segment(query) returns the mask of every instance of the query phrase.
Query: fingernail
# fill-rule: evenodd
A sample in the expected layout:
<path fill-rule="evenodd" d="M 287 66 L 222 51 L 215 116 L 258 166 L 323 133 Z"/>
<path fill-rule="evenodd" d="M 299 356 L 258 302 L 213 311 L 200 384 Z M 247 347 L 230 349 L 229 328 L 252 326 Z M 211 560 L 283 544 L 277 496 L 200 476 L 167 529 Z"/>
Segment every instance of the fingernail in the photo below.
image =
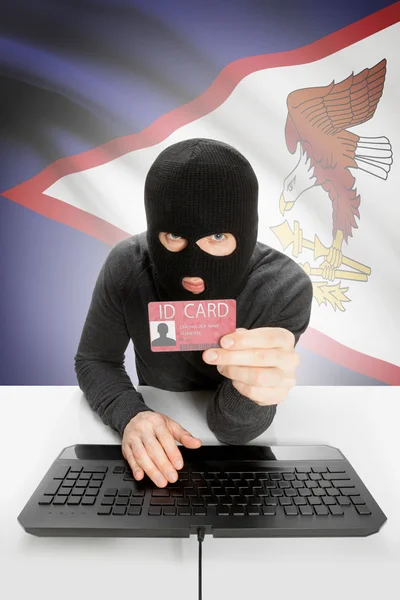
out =
<path fill-rule="evenodd" d="M 140 471 L 136 471 L 134 474 L 135 478 L 136 478 L 140 477 L 141 473 Z"/>
<path fill-rule="evenodd" d="M 205 357 L 207 361 L 213 361 L 217 359 L 218 357 L 217 353 L 215 352 L 210 352 L 206 354 Z"/>
<path fill-rule="evenodd" d="M 223 372 L 224 366 L 222 365 L 217 365 L 217 370 L 221 373 Z"/>
<path fill-rule="evenodd" d="M 164 477 L 160 477 L 162 476 L 158 477 L 157 476 L 156 482 L 158 486 L 163 486 L 165 485 L 165 481 Z"/>
<path fill-rule="evenodd" d="M 174 463 L 174 466 L 178 469 L 182 468 L 183 464 L 182 461 L 178 460 Z"/>
<path fill-rule="evenodd" d="M 233 346 L 234 342 L 233 338 L 231 338 L 227 337 L 229 338 L 224 338 L 221 343 L 224 348 L 228 348 L 232 346 Z"/>
<path fill-rule="evenodd" d="M 171 471 L 171 472 L 168 473 L 168 479 L 171 481 L 176 481 L 177 478 L 176 473 Z"/>

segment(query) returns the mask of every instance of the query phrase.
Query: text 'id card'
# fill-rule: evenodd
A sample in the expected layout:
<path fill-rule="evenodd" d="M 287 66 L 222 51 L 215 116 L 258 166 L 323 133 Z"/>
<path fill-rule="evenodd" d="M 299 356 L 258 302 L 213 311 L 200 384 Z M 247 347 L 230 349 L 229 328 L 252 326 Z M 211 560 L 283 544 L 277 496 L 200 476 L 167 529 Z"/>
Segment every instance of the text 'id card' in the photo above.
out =
<path fill-rule="evenodd" d="M 149 302 L 148 308 L 151 350 L 155 352 L 201 350 L 213 347 L 220 347 L 219 341 L 222 336 L 236 331 L 236 300 L 232 299 L 222 300 L 183 301 L 163 302 Z"/>

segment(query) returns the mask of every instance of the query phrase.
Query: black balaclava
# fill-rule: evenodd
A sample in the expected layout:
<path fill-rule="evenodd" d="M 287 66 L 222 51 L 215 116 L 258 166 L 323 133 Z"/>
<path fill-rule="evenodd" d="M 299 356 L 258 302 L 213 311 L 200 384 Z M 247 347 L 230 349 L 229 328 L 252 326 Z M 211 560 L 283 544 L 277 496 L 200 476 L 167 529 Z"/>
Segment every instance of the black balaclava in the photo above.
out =
<path fill-rule="evenodd" d="M 192 138 L 175 143 L 164 149 L 155 160 L 150 168 L 145 181 L 144 195 L 147 224 L 147 242 L 156 287 L 161 300 L 191 300 L 235 298 L 243 289 L 251 269 L 250 260 L 257 240 L 258 226 L 258 180 L 250 163 L 237 149 L 221 141 L 205 138 Z M 199 239 L 218 233 L 232 233 L 236 240 L 236 248 L 229 256 L 214 256 L 201 249 L 196 243 Z M 157 237 L 161 231 L 188 239 L 187 247 L 178 252 L 169 251 Z M 183 277 L 201 277 L 206 286 L 202 293 L 194 294 L 182 286 Z"/>

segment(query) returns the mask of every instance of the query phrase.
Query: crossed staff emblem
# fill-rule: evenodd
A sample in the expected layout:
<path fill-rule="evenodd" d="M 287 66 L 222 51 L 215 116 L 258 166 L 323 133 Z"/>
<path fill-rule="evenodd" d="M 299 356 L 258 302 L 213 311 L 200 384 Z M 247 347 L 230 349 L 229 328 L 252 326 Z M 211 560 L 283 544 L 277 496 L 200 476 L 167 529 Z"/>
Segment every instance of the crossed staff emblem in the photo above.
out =
<path fill-rule="evenodd" d="M 292 256 L 296 258 L 306 249 L 312 250 L 314 262 L 321 257 L 326 257 L 329 252 L 329 248 L 324 246 L 316 234 L 314 236 L 314 241 L 308 240 L 303 237 L 303 230 L 300 228 L 299 221 L 294 221 L 294 229 L 292 230 L 287 220 L 278 225 L 270 228 L 278 239 L 282 246 L 283 250 L 292 245 Z M 342 303 L 351 300 L 344 294 L 349 289 L 340 287 L 340 283 L 331 286 L 326 279 L 322 281 L 313 281 L 314 296 L 319 304 L 329 302 L 334 309 L 338 308 L 344 312 L 345 309 Z M 368 281 L 368 277 L 371 273 L 371 268 L 363 264 L 348 257 L 343 256 L 341 263 L 356 270 L 354 271 L 339 269 L 335 269 L 335 278 L 363 282 Z M 308 261 L 304 263 L 298 263 L 309 276 L 322 276 L 323 269 L 318 267 L 312 267 Z"/>

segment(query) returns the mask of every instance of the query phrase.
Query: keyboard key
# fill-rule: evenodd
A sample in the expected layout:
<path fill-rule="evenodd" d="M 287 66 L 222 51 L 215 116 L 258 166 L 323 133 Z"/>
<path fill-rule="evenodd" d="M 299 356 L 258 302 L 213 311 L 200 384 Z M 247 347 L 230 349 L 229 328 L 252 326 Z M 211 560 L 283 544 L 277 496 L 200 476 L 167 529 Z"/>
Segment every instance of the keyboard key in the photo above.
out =
<path fill-rule="evenodd" d="M 276 514 L 276 510 L 275 506 L 269 505 L 267 506 L 263 506 L 262 509 L 262 514 L 265 516 L 271 516 Z"/>
<path fill-rule="evenodd" d="M 295 479 L 295 474 L 293 473 L 283 473 L 283 479 L 287 481 L 291 481 Z"/>
<path fill-rule="evenodd" d="M 56 494 L 61 485 L 61 481 L 57 480 L 58 481 L 51 481 L 46 490 L 44 493 L 44 495 L 50 495 L 52 496 Z"/>
<path fill-rule="evenodd" d="M 282 479 L 282 475 L 279 473 L 271 473 L 270 476 L 270 480 L 273 481 L 281 481 Z"/>
<path fill-rule="evenodd" d="M 248 516 L 259 516 L 261 513 L 261 508 L 257 506 L 251 506 L 247 507 L 247 512 Z"/>
<path fill-rule="evenodd" d="M 39 505 L 51 505 L 53 498 L 52 496 L 45 496 L 43 495 L 38 502 Z"/>
<path fill-rule="evenodd" d="M 127 497 L 117 497 L 115 504 L 118 506 L 127 506 L 129 503 L 129 498 Z"/>
<path fill-rule="evenodd" d="M 303 516 L 311 516 L 315 513 L 313 513 L 313 509 L 311 506 L 307 505 L 305 506 L 299 506 L 300 511 Z"/>
<path fill-rule="evenodd" d="M 299 514 L 297 509 L 296 506 L 286 506 L 285 505 L 284 510 L 287 516 L 294 516 Z M 300 508 L 302 508 L 301 506 Z"/>
<path fill-rule="evenodd" d="M 293 499 L 294 504 L 297 505 L 307 505 L 307 499 L 302 497 L 297 497 Z"/>
<path fill-rule="evenodd" d="M 116 496 L 118 492 L 117 488 L 107 488 L 104 493 L 105 496 Z"/>
<path fill-rule="evenodd" d="M 56 473 L 53 477 L 53 479 L 59 480 L 60 479 L 64 479 L 68 473 L 69 469 L 70 468 L 66 466 L 64 467 L 59 467 L 56 472 Z"/>
<path fill-rule="evenodd" d="M 339 473 L 344 473 L 346 472 L 345 468 L 335 467 L 328 467 L 328 469 L 330 472 Z"/>
<path fill-rule="evenodd" d="M 272 505 L 276 506 L 278 504 L 278 500 L 275 498 L 265 498 L 264 501 L 264 505 L 268 506 Z"/>
<path fill-rule="evenodd" d="M 340 506 L 336 505 L 332 506 L 329 506 L 329 509 L 332 515 L 335 516 L 339 516 L 344 514 L 344 513 Z"/>
<path fill-rule="evenodd" d="M 63 496 L 55 496 L 53 502 L 54 505 L 63 505 L 66 503 L 67 499 L 67 497 Z"/>
<path fill-rule="evenodd" d="M 180 506 L 189 506 L 190 504 L 190 500 L 187 498 L 179 498 L 177 501 L 177 505 Z M 215 504 L 218 504 L 218 500 L 216 498 L 215 500 Z"/>
<path fill-rule="evenodd" d="M 90 472 L 95 473 L 106 473 L 108 469 L 108 467 L 106 466 L 98 466 L 96 467 L 92 467 L 90 470 Z"/>
<path fill-rule="evenodd" d="M 115 468 L 114 466 L 113 473 L 116 474 L 121 474 L 125 472 L 125 467 L 121 466 L 116 466 Z"/>
<path fill-rule="evenodd" d="M 312 471 L 315 473 L 323 473 L 327 471 L 327 467 L 321 466 L 323 467 L 312 467 Z"/>
<path fill-rule="evenodd" d="M 351 503 L 350 498 L 342 496 L 338 496 L 336 499 L 339 504 L 339 505 L 346 506 L 351 505 Z"/>
<path fill-rule="evenodd" d="M 336 488 L 347 487 L 347 488 L 352 487 L 354 487 L 354 484 L 349 480 L 335 480 L 333 482 Z"/>
<path fill-rule="evenodd" d="M 103 498 L 101 502 L 101 505 L 104 506 L 112 506 L 114 504 L 115 500 L 115 498 L 111 497 L 107 497 L 109 498 Z"/>
<path fill-rule="evenodd" d="M 82 470 L 82 466 L 81 466 L 74 465 L 70 467 L 70 473 L 77 473 L 79 474 Z"/>
<path fill-rule="evenodd" d="M 134 489 L 132 493 L 132 496 L 139 497 L 143 497 L 145 494 L 145 490 L 143 489 Z"/>
<path fill-rule="evenodd" d="M 142 506 L 143 502 L 143 499 L 141 498 L 133 498 L 133 496 L 130 500 L 130 505 L 133 506 Z"/>
<path fill-rule="evenodd" d="M 291 506 L 292 504 L 292 500 L 290 498 L 286 497 L 281 497 L 283 498 L 279 498 L 279 504 L 282 506 Z"/>
<path fill-rule="evenodd" d="M 360 493 L 355 487 L 350 487 L 352 488 L 339 488 L 342 495 L 350 496 L 354 495 L 354 496 L 358 495 L 359 497 Z"/>
<path fill-rule="evenodd" d="M 318 488 L 314 488 L 312 491 L 315 497 L 316 496 L 325 496 L 326 494 L 326 490 L 324 489 Z"/>
<path fill-rule="evenodd" d="M 79 489 L 73 489 L 71 493 L 71 496 L 83 496 L 85 489 L 81 488 L 77 488 Z"/>
<path fill-rule="evenodd" d="M 305 486 L 310 489 L 315 488 L 319 488 L 318 483 L 317 481 L 309 480 L 305 482 Z"/>
<path fill-rule="evenodd" d="M 94 505 L 96 500 L 96 498 L 95 497 L 91 497 L 83 496 L 81 504 L 84 505 Z"/>
<path fill-rule="evenodd" d="M 121 488 L 118 493 L 118 496 L 121 497 L 127 497 L 129 498 L 131 494 L 131 488 Z"/>
<path fill-rule="evenodd" d="M 81 501 L 81 497 L 77 496 L 72 496 L 67 499 L 67 505 L 79 505 Z"/>
<path fill-rule="evenodd" d="M 320 473 L 310 473 L 309 478 L 311 479 L 309 480 L 317 481 L 322 479 L 322 477 Z"/>
<path fill-rule="evenodd" d="M 82 472 L 81 474 L 80 472 L 79 479 L 82 480 L 90 480 L 91 478 L 91 473 L 86 473 Z"/>
<path fill-rule="evenodd" d="M 78 480 L 75 485 L 76 488 L 86 488 L 88 485 L 88 481 L 80 481 Z"/>
<path fill-rule="evenodd" d="M 328 473 L 323 473 L 322 475 L 325 480 L 348 480 L 351 478 L 350 477 L 341 472 L 332 472 Z"/>
<path fill-rule="evenodd" d="M 168 489 L 162 488 L 152 489 L 152 497 L 168 497 L 170 496 L 170 492 Z"/>
<path fill-rule="evenodd" d="M 327 495 L 332 496 L 338 496 L 340 495 L 340 491 L 335 488 L 327 488 L 325 491 Z"/>
<path fill-rule="evenodd" d="M 91 481 L 89 482 L 88 483 L 88 487 L 91 488 L 100 488 L 102 484 L 102 481 Z"/>
<path fill-rule="evenodd" d="M 311 497 L 309 498 L 308 499 L 308 503 L 311 505 L 317 505 L 322 504 L 322 502 L 321 498 L 317 497 Z"/>
<path fill-rule="evenodd" d="M 180 506 L 178 508 L 178 515 L 183 516 L 191 516 L 192 512 L 192 510 L 190 507 Z M 157 509 L 157 507 L 152 507 L 154 508 L 150 508 L 149 511 Z M 158 508 L 161 512 L 161 507 L 159 507 Z"/>
<path fill-rule="evenodd" d="M 149 507 L 148 514 L 151 516 L 160 516 L 161 514 L 161 506 L 152 506 L 154 507 Z M 185 510 L 188 510 L 186 507 Z M 190 508 L 189 510 L 191 510 Z"/>
<path fill-rule="evenodd" d="M 308 480 L 308 477 L 306 473 L 298 473 L 296 476 L 297 480 L 299 481 L 303 481 Z"/>
<path fill-rule="evenodd" d="M 299 495 L 305 497 L 311 496 L 313 495 L 311 490 L 307 488 L 301 488 L 303 489 L 299 489 Z"/>
<path fill-rule="evenodd" d="M 240 516 L 238 515 L 244 516 L 245 514 L 245 507 L 243 506 L 233 506 L 232 509 L 232 514 Z"/>
<path fill-rule="evenodd" d="M 322 516 L 327 515 L 329 514 L 329 510 L 327 506 L 323 505 L 319 506 L 318 505 L 314 507 L 314 509 L 316 514 Z"/>
<path fill-rule="evenodd" d="M 130 506 L 127 514 L 130 516 L 139 516 L 141 513 L 142 508 L 139 506 Z"/>
<path fill-rule="evenodd" d="M 69 472 L 66 478 L 66 480 L 77 480 L 79 476 L 79 473 Z"/>
<path fill-rule="evenodd" d="M 360 505 L 365 504 L 365 501 L 359 496 L 350 496 L 348 497 L 354 505 Z"/>
<path fill-rule="evenodd" d="M 216 511 L 217 515 L 226 516 L 230 515 L 230 507 L 225 505 L 219 505 L 218 507 L 217 505 Z"/>
<path fill-rule="evenodd" d="M 319 485 L 321 488 L 325 488 L 332 487 L 332 483 L 331 485 L 330 481 L 321 480 L 319 481 Z"/>
<path fill-rule="evenodd" d="M 283 496 L 284 494 L 283 490 L 279 489 L 272 489 L 270 492 L 271 496 L 276 497 Z M 305 490 L 308 492 L 311 494 L 311 491 L 309 490 Z"/>
<path fill-rule="evenodd" d="M 97 496 L 99 492 L 99 490 L 94 488 L 89 488 L 85 490 L 85 495 L 88 496 Z"/>
<path fill-rule="evenodd" d="M 193 510 L 193 515 L 196 516 L 205 516 L 207 515 L 207 511 L 206 507 L 194 507 Z M 173 508 L 164 508 L 163 511 L 165 515 L 170 513 L 165 511 L 167 511 L 176 510 Z M 172 513 L 175 514 L 175 513 L 176 512 Z"/>
<path fill-rule="evenodd" d="M 310 466 L 307 466 L 303 467 L 296 467 L 296 472 L 299 473 L 309 473 L 311 472 L 311 468 Z"/>
<path fill-rule="evenodd" d="M 100 481 L 104 480 L 105 476 L 105 474 L 101 473 L 94 473 L 92 476 L 92 480 L 99 481 Z"/>
<path fill-rule="evenodd" d="M 97 512 L 98 515 L 110 515 L 112 510 L 112 507 L 110 506 L 100 506 Z"/>
<path fill-rule="evenodd" d="M 57 493 L 61 496 L 68 496 L 71 491 L 71 488 L 67 487 L 61 486 Z"/>
<path fill-rule="evenodd" d="M 200 497 L 201 498 L 193 498 L 191 501 L 191 506 L 195 506 L 197 507 L 206 505 L 204 499 Z"/>
<path fill-rule="evenodd" d="M 360 515 L 370 515 L 371 513 L 367 506 L 365 505 L 356 505 L 355 507 L 357 511 Z"/>
<path fill-rule="evenodd" d="M 240 480 L 241 478 L 241 474 L 237 472 L 232 472 L 234 473 L 228 473 L 228 476 L 229 474 L 231 480 Z M 257 474 L 258 477 L 260 474 Z M 257 478 L 261 479 L 260 478 L 260 477 Z M 204 478 L 205 480 L 205 477 Z"/>
<path fill-rule="evenodd" d="M 156 498 L 151 498 L 150 503 L 151 506 L 160 506 L 171 505 L 175 505 L 175 501 L 174 498 L 170 497 L 166 498 L 167 497 L 160 497 Z"/>
<path fill-rule="evenodd" d="M 125 515 L 127 511 L 127 507 L 125 506 L 114 506 L 113 509 L 112 514 L 114 515 L 121 516 Z"/>
<path fill-rule="evenodd" d="M 322 500 L 325 505 L 337 505 L 335 497 L 328 496 L 324 496 L 323 498 L 322 496 Z"/>

